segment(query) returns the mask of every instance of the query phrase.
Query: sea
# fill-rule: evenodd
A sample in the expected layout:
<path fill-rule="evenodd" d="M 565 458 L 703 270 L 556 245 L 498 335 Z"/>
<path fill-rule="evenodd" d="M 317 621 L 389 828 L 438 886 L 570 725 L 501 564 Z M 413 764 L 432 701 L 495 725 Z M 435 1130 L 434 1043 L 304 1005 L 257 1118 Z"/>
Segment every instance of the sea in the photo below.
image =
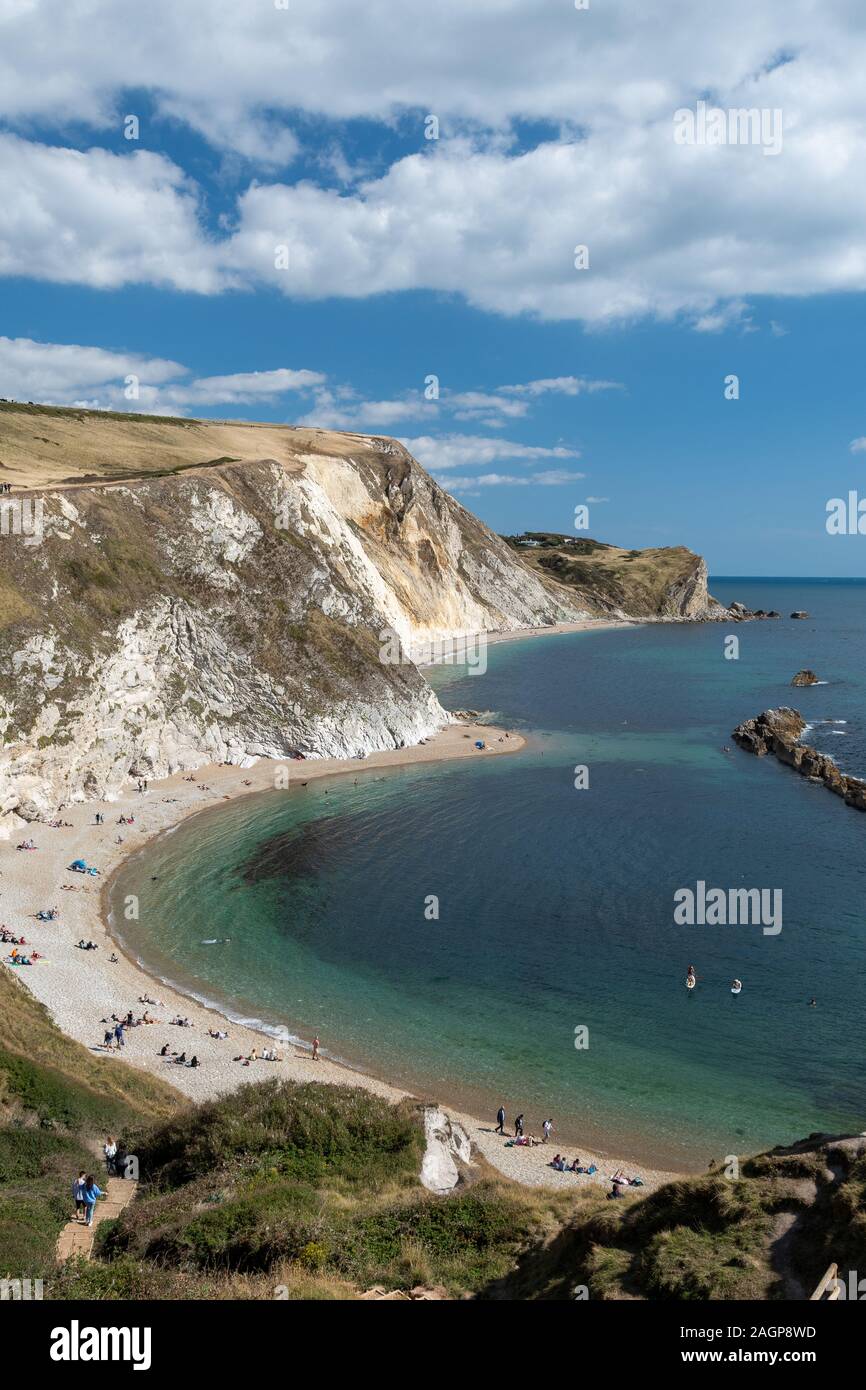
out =
<path fill-rule="evenodd" d="M 478 710 L 528 741 L 516 756 L 349 772 L 238 799 L 197 814 L 126 862 L 112 885 L 112 926 L 126 948 L 156 974 L 238 1019 L 302 1043 L 318 1033 L 328 1056 L 481 1117 L 523 1111 L 530 1131 L 551 1116 L 558 1140 L 655 1165 L 701 1172 L 710 1161 L 790 1142 L 816 1131 L 866 1131 L 866 1076 L 862 1043 L 866 1013 L 866 816 L 777 762 L 741 751 L 730 737 L 736 724 L 771 706 L 792 705 L 809 722 L 805 738 L 852 774 L 866 777 L 866 581 L 718 577 L 710 583 L 716 598 L 781 612 L 781 619 L 734 624 L 658 623 L 489 644 L 486 671 L 444 664 L 426 672 L 446 708 Z M 676 903 L 712 890 L 758 889 L 779 908 L 773 919 L 740 910 L 736 921 L 677 921 Z M 820 685 L 792 689 L 791 677 L 804 666 L 819 674 Z M 139 919 L 127 922 L 122 905 L 130 893 L 140 902 Z M 690 964 L 698 985 L 685 988 Z"/>

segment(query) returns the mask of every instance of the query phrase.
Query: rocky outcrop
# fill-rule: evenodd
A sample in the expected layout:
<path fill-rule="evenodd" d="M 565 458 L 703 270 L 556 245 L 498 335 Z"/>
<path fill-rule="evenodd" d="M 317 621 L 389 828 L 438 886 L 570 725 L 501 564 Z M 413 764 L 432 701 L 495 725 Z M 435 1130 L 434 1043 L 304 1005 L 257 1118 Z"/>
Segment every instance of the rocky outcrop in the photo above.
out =
<path fill-rule="evenodd" d="M 777 610 L 750 609 L 741 602 L 735 601 L 730 604 L 727 611 L 727 616 L 734 621 L 744 621 L 774 619 L 780 618 L 780 614 Z"/>
<path fill-rule="evenodd" d="M 439 1194 L 450 1192 L 461 1180 L 464 1168 L 471 1162 L 471 1142 L 466 1131 L 450 1119 L 441 1108 L 435 1105 L 425 1105 L 423 1109 L 423 1115 L 426 1145 L 420 1176 L 421 1184 L 430 1191 Z"/>
<path fill-rule="evenodd" d="M 815 672 L 807 668 L 798 671 L 792 679 L 791 685 L 795 687 L 804 687 L 819 684 L 819 678 Z"/>
<path fill-rule="evenodd" d="M 790 619 L 801 620 L 808 619 L 811 615 L 805 611 L 800 610 L 794 611 L 790 614 Z"/>
<path fill-rule="evenodd" d="M 733 731 L 732 736 L 739 746 L 759 756 L 770 754 L 811 780 L 821 782 L 849 805 L 866 812 L 866 781 L 842 773 L 830 757 L 799 741 L 806 724 L 799 712 L 787 707 L 768 710 L 741 724 Z"/>

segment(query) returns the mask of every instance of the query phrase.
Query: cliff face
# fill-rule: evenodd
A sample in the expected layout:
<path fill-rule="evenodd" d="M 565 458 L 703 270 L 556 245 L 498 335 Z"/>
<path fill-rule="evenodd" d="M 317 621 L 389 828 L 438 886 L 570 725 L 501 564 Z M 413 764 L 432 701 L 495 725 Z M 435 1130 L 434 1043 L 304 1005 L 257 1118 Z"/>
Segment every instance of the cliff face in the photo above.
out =
<path fill-rule="evenodd" d="M 111 794 L 131 776 L 155 778 L 211 761 L 243 763 L 260 756 L 348 756 L 419 741 L 449 719 L 408 654 L 417 644 L 459 632 L 538 625 L 581 616 L 579 606 L 556 594 L 514 557 L 505 544 L 449 497 L 394 442 L 286 429 L 282 459 L 178 464 L 116 482 L 117 468 L 108 456 L 99 482 L 79 478 L 27 495 L 42 507 L 40 544 L 20 534 L 0 534 L 0 812 L 6 832 L 71 800 Z M 51 415 L 33 426 L 40 435 L 51 430 Z"/>
<path fill-rule="evenodd" d="M 556 533 L 526 533 L 522 536 L 509 538 L 509 544 L 532 568 L 566 587 L 576 601 L 598 616 L 707 620 L 725 619 L 731 615 L 707 593 L 707 568 L 703 558 L 684 547 L 674 547 L 628 550 L 587 538 L 571 537 Z"/>
<path fill-rule="evenodd" d="M 0 538 L 0 835 L 75 799 L 110 796 L 131 777 L 153 778 L 213 761 L 244 763 L 261 756 L 351 756 L 419 741 L 449 719 L 411 658 L 430 656 L 430 644 L 464 634 L 546 625 L 602 613 L 706 617 L 706 570 L 690 551 L 625 552 L 590 541 L 593 583 L 577 582 L 580 558 L 562 545 L 541 559 L 497 536 L 455 501 L 393 440 L 281 426 L 172 419 L 3 404 L 0 408 L 0 475 L 31 510 L 5 516 Z"/>

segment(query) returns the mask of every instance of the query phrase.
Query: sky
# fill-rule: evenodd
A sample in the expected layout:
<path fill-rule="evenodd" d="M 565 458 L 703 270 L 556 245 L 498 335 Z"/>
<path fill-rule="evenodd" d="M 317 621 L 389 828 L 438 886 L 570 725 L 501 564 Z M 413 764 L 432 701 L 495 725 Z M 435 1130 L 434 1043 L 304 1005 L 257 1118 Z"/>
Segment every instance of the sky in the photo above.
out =
<path fill-rule="evenodd" d="M 97 0 L 0 0 L 0 397 L 177 415 L 286 421 L 397 437 L 465 505 L 502 533 L 549 529 L 634 547 L 685 544 L 706 556 L 712 574 L 866 576 L 866 534 L 828 534 L 828 502 L 866 494 L 866 82 L 866 12 L 860 0 L 730 0 L 722 7 L 667 0 L 663 9 L 630 0 L 254 0 L 150 0 L 144 8 Z M 574 530 L 577 506 L 589 510 L 587 529 Z"/>

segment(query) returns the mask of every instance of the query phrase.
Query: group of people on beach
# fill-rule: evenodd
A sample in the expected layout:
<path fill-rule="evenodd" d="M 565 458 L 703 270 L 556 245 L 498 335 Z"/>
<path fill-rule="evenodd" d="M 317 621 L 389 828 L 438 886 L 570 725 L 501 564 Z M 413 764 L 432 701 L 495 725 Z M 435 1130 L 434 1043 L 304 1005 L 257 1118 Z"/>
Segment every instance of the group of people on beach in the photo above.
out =
<path fill-rule="evenodd" d="M 179 1053 L 175 1052 L 170 1052 L 169 1046 L 166 1042 L 160 1050 L 158 1055 L 168 1059 L 174 1064 L 197 1068 L 201 1065 L 195 1053 L 188 1061 L 185 1050 Z"/>
<path fill-rule="evenodd" d="M 548 1117 L 541 1122 L 542 1138 L 538 1139 L 533 1135 L 525 1133 L 525 1115 L 521 1112 L 514 1119 L 514 1136 L 506 1140 L 505 1147 L 534 1147 L 547 1144 L 554 1129 L 553 1121 Z M 547 1165 L 556 1171 L 593 1177 L 601 1171 L 593 1161 L 584 1165 L 578 1156 L 569 1162 L 565 1155 L 557 1152 Z M 620 1167 L 610 1178 L 611 1190 L 607 1195 L 611 1199 L 623 1196 L 627 1188 L 644 1186 L 644 1180 L 639 1177 L 627 1177 Z M 505 1136 L 507 1112 L 501 1104 L 497 1112 L 495 1133 Z"/>
<path fill-rule="evenodd" d="M 531 1147 L 542 1143 L 547 1144 L 554 1127 L 552 1119 L 546 1118 L 542 1123 L 542 1131 L 543 1137 L 540 1141 L 532 1135 L 526 1135 L 524 1131 L 524 1115 L 521 1111 L 516 1117 L 514 1123 L 514 1136 L 509 1142 L 511 1146 L 522 1145 Z M 495 1132 L 504 1135 L 506 1122 L 506 1112 L 504 1106 L 500 1106 L 497 1112 L 497 1123 Z"/>

